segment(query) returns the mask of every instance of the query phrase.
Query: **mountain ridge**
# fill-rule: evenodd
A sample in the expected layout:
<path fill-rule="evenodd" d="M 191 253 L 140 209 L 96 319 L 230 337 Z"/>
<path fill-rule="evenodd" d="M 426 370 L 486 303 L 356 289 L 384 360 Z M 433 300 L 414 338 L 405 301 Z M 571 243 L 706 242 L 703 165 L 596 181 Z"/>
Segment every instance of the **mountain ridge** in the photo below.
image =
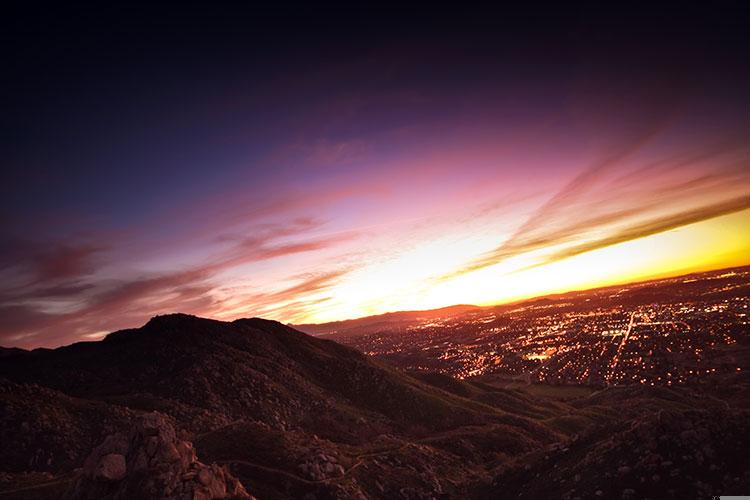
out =
<path fill-rule="evenodd" d="M 65 347 L 11 353 L 0 362 L 0 437 L 5 445 L 0 451 L 0 498 L 56 498 L 76 484 L 90 487 L 75 474 L 92 450 L 108 436 L 132 427 L 140 416 L 156 411 L 173 422 L 177 439 L 194 444 L 200 460 L 226 467 L 250 493 L 260 499 L 311 498 L 502 498 L 524 492 L 527 485 L 543 497 L 563 497 L 571 489 L 564 483 L 547 484 L 534 478 L 552 474 L 556 462 L 580 475 L 586 473 L 561 455 L 562 449 L 586 458 L 593 471 L 581 481 L 577 494 L 588 497 L 600 490 L 617 495 L 634 487 L 630 475 L 601 485 L 595 478 L 617 466 L 641 470 L 644 457 L 632 456 L 625 464 L 608 450 L 625 447 L 612 430 L 643 426 L 643 417 L 658 409 L 672 412 L 674 422 L 686 416 L 702 430 L 692 442 L 680 438 L 658 453 L 667 461 L 681 460 L 679 453 L 710 446 L 716 463 L 746 463 L 737 453 L 748 439 L 743 426 L 747 414 L 736 394 L 750 394 L 741 384 L 729 397 L 708 398 L 692 389 L 644 388 L 566 391 L 545 397 L 520 389 L 508 389 L 491 379 L 457 380 L 439 374 L 405 373 L 331 340 L 313 337 L 275 321 L 253 318 L 225 322 L 181 314 L 155 316 L 141 327 L 114 332 L 100 341 L 76 343 Z M 709 477 L 702 491 L 734 491 L 750 484 L 750 477 Z M 695 485 L 678 472 L 649 490 L 687 492 Z M 709 425 L 708 414 L 725 415 L 720 426 Z M 720 449 L 727 442 L 736 442 L 739 448 Z M 130 486 L 115 487 L 111 491 L 131 491 Z M 612 448 L 601 443 L 613 438 Z M 555 463 L 543 457 L 560 456 Z"/>

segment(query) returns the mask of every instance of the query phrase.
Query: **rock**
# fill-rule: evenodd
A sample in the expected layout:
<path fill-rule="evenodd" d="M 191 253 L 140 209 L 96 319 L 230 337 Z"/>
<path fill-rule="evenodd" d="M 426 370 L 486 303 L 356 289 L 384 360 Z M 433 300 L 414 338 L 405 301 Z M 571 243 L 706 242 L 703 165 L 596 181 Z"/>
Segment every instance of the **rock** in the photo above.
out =
<path fill-rule="evenodd" d="M 199 482 L 207 487 L 211 482 L 213 478 L 213 477 L 209 469 L 201 469 L 197 475 Z"/>
<path fill-rule="evenodd" d="M 139 498 L 156 498 L 168 500 L 229 498 L 249 500 L 255 498 L 249 495 L 241 483 L 222 467 L 215 465 L 207 465 L 198 461 L 191 443 L 179 440 L 167 417 L 156 412 L 140 416 L 127 439 L 121 433 L 110 436 L 99 446 L 93 450 L 63 498 L 69 500 L 123 500 Z"/>
<path fill-rule="evenodd" d="M 180 460 L 180 456 L 179 452 L 176 447 L 173 443 L 165 443 L 160 449 L 160 457 L 163 461 L 168 462 L 172 462 Z"/>
<path fill-rule="evenodd" d="M 694 442 L 698 441 L 698 433 L 694 430 L 690 429 L 692 430 L 687 430 L 683 431 L 680 433 L 680 437 L 685 444 L 690 444 Z"/>
<path fill-rule="evenodd" d="M 113 453 L 102 456 L 99 462 L 94 477 L 97 479 L 101 479 L 107 481 L 118 481 L 124 477 L 126 473 L 126 461 L 124 455 Z"/>
<path fill-rule="evenodd" d="M 298 464 L 297 469 L 306 477 L 315 481 L 343 476 L 346 473 L 344 467 L 338 463 L 338 458 L 319 451 L 316 451 L 307 457 L 303 463 Z"/>
<path fill-rule="evenodd" d="M 156 453 L 159 441 L 156 436 L 146 438 L 145 445 L 146 454 L 150 457 Z"/>

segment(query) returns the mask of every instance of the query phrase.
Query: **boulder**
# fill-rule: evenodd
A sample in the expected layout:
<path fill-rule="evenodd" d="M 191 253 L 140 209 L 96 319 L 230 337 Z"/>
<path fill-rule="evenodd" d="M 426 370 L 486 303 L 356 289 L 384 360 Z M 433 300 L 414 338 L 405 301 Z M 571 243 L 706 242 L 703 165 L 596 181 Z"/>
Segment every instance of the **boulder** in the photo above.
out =
<path fill-rule="evenodd" d="M 224 468 L 215 464 L 207 465 L 198 460 L 191 443 L 177 439 L 174 428 L 166 416 L 154 412 L 140 416 L 128 436 L 116 434 L 107 437 L 102 444 L 95 448 L 86 460 L 84 466 L 63 498 L 70 500 L 123 500 L 136 498 L 177 500 L 190 499 L 254 499 L 245 489 L 241 483 Z"/>

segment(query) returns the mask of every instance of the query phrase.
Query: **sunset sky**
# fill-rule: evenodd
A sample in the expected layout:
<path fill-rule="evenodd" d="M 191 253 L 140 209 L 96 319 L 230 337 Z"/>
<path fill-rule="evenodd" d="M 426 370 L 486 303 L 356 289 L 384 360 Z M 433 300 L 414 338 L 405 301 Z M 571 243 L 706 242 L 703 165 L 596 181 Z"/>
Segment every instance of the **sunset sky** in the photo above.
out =
<path fill-rule="evenodd" d="M 66 11 L 19 18 L 12 30 L 4 30 L 4 47 L 13 53 L 4 101 L 6 140 L 0 219 L 0 345 L 30 348 L 95 339 L 112 330 L 140 325 L 155 314 L 180 311 L 220 319 L 259 316 L 291 323 L 327 322 L 399 310 L 427 309 L 461 303 L 492 304 L 551 293 L 750 263 L 750 73 L 740 48 L 749 36 L 732 23 L 731 15 L 673 20 L 669 28 L 635 14 L 578 12 L 543 16 L 523 12 L 482 23 L 482 12 L 463 17 L 384 12 L 341 20 L 336 13 L 310 18 L 302 11 L 205 18 L 200 11 L 154 13 L 150 24 L 115 9 L 102 13 L 106 23 L 88 23 L 86 14 Z"/>

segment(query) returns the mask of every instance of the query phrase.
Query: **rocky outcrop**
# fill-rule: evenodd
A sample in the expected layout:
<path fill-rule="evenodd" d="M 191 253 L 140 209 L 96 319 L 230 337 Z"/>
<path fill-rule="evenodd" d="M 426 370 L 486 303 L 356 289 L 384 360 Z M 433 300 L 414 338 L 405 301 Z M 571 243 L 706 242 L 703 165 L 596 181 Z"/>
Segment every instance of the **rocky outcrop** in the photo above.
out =
<path fill-rule="evenodd" d="M 345 476 L 345 471 L 342 465 L 339 464 L 335 456 L 325 454 L 325 452 L 313 450 L 314 452 L 307 457 L 305 461 L 298 466 L 298 468 L 302 475 L 312 480 L 317 481 Z"/>
<path fill-rule="evenodd" d="M 71 500 L 118 499 L 164 499 L 185 500 L 230 499 L 253 499 L 238 480 L 231 475 L 226 469 L 215 464 L 207 465 L 198 461 L 191 443 L 177 438 L 173 427 L 165 416 L 155 412 L 140 416 L 128 437 L 119 433 L 108 436 L 102 444 L 95 448 L 86 460 L 82 470 L 64 498 Z"/>

